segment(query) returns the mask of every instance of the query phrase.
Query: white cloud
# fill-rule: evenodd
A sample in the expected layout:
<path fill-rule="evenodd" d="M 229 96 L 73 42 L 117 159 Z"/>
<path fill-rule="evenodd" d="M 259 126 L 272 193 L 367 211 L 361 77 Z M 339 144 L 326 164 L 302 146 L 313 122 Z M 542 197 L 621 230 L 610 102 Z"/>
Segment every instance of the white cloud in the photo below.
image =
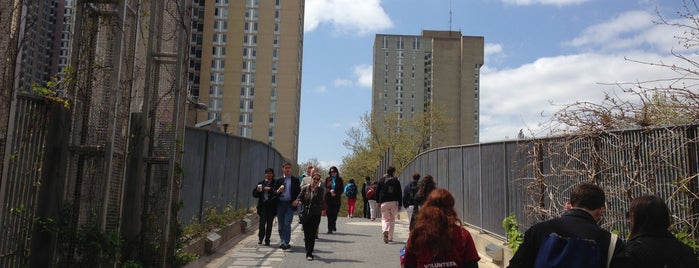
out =
<path fill-rule="evenodd" d="M 572 40 L 562 43 L 565 45 L 580 47 L 584 49 L 591 49 L 611 51 L 617 50 L 625 50 L 645 46 L 650 49 L 661 52 L 668 52 L 674 47 L 678 47 L 677 40 L 673 37 L 682 35 L 681 29 L 678 27 L 667 26 L 654 23 L 658 18 L 655 13 L 644 11 L 630 11 L 621 14 L 613 19 L 591 26 L 584 30 L 582 34 Z M 680 23 L 680 21 L 670 21 Z"/>
<path fill-rule="evenodd" d="M 325 93 L 327 91 L 327 87 L 325 86 L 319 86 L 315 88 L 315 92 L 318 93 Z"/>
<path fill-rule="evenodd" d="M 334 85 L 337 87 L 348 87 L 352 85 L 352 81 L 351 80 L 343 79 L 337 79 L 334 81 Z"/>
<path fill-rule="evenodd" d="M 337 160 L 327 160 L 329 161 L 320 160 L 318 164 L 318 165 L 324 169 L 328 169 L 332 166 L 336 166 L 336 167 L 341 165 L 341 163 Z"/>
<path fill-rule="evenodd" d="M 559 105 L 571 104 L 577 101 L 588 101 L 600 103 L 606 92 L 615 91 L 617 86 L 605 84 L 641 81 L 647 81 L 654 78 L 664 78 L 677 77 L 675 73 L 666 68 L 653 67 L 624 60 L 625 57 L 652 62 L 679 63 L 677 58 L 642 52 L 627 52 L 627 54 L 588 54 L 568 55 L 539 59 L 535 62 L 511 69 L 483 73 L 481 77 L 480 125 L 481 131 L 480 142 L 496 141 L 516 137 L 521 128 L 527 136 L 532 131 L 538 136 L 545 135 L 540 124 L 547 121 L 550 115 L 563 107 Z"/>
<path fill-rule="evenodd" d="M 361 35 L 370 34 L 393 27 L 393 23 L 380 4 L 380 0 L 306 0 L 305 5 L 305 9 L 304 28 L 306 32 L 310 32 L 316 29 L 321 24 L 330 24 L 334 28 L 334 32 L 343 33 L 349 33 Z"/>
<path fill-rule="evenodd" d="M 574 5 L 581 4 L 589 1 L 591 0 L 501 0 L 505 3 L 524 6 L 527 5 L 548 5 L 559 6 Z"/>
<path fill-rule="evenodd" d="M 484 51 L 485 63 L 487 65 L 492 62 L 501 62 L 505 59 L 506 55 L 503 51 L 503 47 L 501 44 L 487 43 L 486 43 L 484 47 Z M 487 66 L 480 71 L 485 72 L 491 71 L 489 70 Z"/>
<path fill-rule="evenodd" d="M 484 53 L 485 57 L 491 56 L 493 55 L 502 53 L 503 49 L 502 45 L 500 44 L 486 43 L 484 49 Z"/>
<path fill-rule="evenodd" d="M 354 73 L 357 77 L 357 83 L 359 86 L 371 89 L 372 87 L 373 72 L 373 68 L 372 65 L 359 65 L 354 67 Z"/>

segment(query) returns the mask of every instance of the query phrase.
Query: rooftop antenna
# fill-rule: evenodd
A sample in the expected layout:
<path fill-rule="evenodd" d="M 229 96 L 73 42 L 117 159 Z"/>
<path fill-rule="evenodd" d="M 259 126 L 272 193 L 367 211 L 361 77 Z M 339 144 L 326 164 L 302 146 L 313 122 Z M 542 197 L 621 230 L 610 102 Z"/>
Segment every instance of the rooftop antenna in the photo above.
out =
<path fill-rule="evenodd" d="M 449 3 L 449 35 L 451 35 L 452 27 L 452 1 L 450 0 Z"/>

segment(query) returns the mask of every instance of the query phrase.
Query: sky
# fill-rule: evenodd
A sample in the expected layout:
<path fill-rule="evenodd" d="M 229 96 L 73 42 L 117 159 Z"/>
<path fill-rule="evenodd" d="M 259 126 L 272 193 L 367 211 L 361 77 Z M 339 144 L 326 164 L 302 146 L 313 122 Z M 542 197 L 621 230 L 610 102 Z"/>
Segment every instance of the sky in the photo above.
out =
<path fill-rule="evenodd" d="M 465 36 L 483 36 L 485 41 L 485 64 L 481 69 L 480 92 L 480 142 L 493 142 L 514 139 L 521 129 L 529 136 L 539 137 L 544 122 L 564 105 L 580 101 L 600 103 L 606 93 L 618 90 L 614 84 L 663 78 L 676 77 L 670 70 L 632 61 L 682 63 L 670 54 L 683 48 L 675 37 L 682 34 L 682 29 L 656 23 L 661 15 L 669 22 L 681 22 L 677 12 L 684 10 L 682 0 L 438 0 L 306 0 L 299 148 L 299 164 L 316 158 L 322 166 L 341 165 L 342 157 L 351 153 L 343 144 L 351 127 L 360 128 L 360 117 L 371 112 L 372 57 L 375 34 L 421 35 L 422 30 L 458 30 Z"/>

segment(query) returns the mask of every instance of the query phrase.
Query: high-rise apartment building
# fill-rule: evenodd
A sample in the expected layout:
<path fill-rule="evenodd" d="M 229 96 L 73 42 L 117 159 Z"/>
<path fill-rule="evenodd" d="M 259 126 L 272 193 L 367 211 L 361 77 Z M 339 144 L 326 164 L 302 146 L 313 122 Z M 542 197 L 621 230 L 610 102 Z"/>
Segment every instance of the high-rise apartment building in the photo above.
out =
<path fill-rule="evenodd" d="M 18 60 L 18 68 L 16 79 L 16 86 L 20 91 L 31 92 L 32 86 L 37 85 L 42 86 L 54 76 L 59 73 L 61 68 L 67 66 L 68 50 L 68 41 L 71 24 L 72 0 L 52 0 L 44 1 L 32 0 L 23 2 L 25 12 L 19 26 L 21 38 L 20 43 L 21 50 Z"/>
<path fill-rule="evenodd" d="M 421 35 L 394 35 L 378 34 L 375 39 L 373 53 L 373 78 L 372 111 L 373 118 L 381 125 L 388 113 L 396 113 L 399 118 L 410 118 L 420 115 L 431 106 L 440 109 L 445 117 L 451 123 L 440 137 L 433 136 L 431 140 L 431 148 L 459 144 L 466 144 L 478 142 L 479 130 L 479 82 L 480 68 L 484 62 L 484 38 L 475 36 L 462 36 L 459 31 L 432 31 L 424 30 Z"/>
<path fill-rule="evenodd" d="M 276 148 L 287 158 L 293 161 L 297 161 L 300 109 L 302 52 L 303 44 L 304 0 L 248 0 L 240 1 L 218 0 L 213 1 L 194 0 L 191 46 L 190 51 L 190 71 L 189 81 L 191 94 L 209 107 L 197 114 L 196 122 L 211 120 L 213 125 L 229 133 L 262 141 Z"/>

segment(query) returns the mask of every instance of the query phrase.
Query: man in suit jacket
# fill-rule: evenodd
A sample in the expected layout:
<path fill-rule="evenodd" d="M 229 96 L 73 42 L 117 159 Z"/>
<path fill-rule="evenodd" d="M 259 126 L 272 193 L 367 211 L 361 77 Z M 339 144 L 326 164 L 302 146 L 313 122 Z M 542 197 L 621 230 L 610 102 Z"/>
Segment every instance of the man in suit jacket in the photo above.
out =
<path fill-rule="evenodd" d="M 301 189 L 300 186 L 300 181 L 298 178 L 291 175 L 291 163 L 285 162 L 282 166 L 282 176 L 275 180 L 275 188 L 278 194 L 277 216 L 278 222 L 278 228 L 280 236 L 280 248 L 285 250 L 290 248 L 291 225 L 296 208 L 292 206 L 292 201 L 297 199 Z"/>

